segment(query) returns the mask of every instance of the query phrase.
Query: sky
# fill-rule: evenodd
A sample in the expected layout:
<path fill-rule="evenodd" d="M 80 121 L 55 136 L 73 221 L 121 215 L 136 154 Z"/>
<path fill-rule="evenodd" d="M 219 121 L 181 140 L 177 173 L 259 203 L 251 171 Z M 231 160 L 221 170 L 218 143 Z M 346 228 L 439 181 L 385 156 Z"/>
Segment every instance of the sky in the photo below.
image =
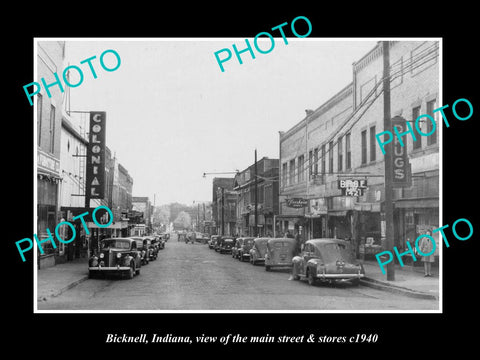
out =
<path fill-rule="evenodd" d="M 177 202 L 189 205 L 199 201 L 212 201 L 212 181 L 214 177 L 233 177 L 233 174 L 213 174 L 203 177 L 204 173 L 240 171 L 253 164 L 255 148 L 259 157 L 279 158 L 279 131 L 286 131 L 305 118 L 305 109 L 316 109 L 352 81 L 352 64 L 373 48 L 379 39 L 352 40 L 346 39 L 288 38 L 288 45 L 281 38 L 275 38 L 274 50 L 264 55 L 253 48 L 255 59 L 247 52 L 241 54 L 243 65 L 238 62 L 232 48 L 234 43 L 240 51 L 246 47 L 245 38 L 163 39 L 67 39 L 65 64 L 76 65 L 82 69 L 85 78 L 78 87 L 70 88 L 70 109 L 76 111 L 107 111 L 106 144 L 133 178 L 133 196 L 147 196 L 158 205 Z M 103 70 L 99 62 L 100 54 L 109 49 L 115 50 L 122 60 L 118 69 L 110 72 Z M 232 58 L 223 64 L 225 71 L 221 71 L 213 53 L 225 48 L 231 49 Z M 92 63 L 98 76 L 94 79 L 87 65 L 79 62 L 96 55 Z M 116 60 L 112 53 L 106 53 L 104 59 L 106 67 L 115 67 Z M 271 44 L 268 38 L 259 42 L 260 49 L 268 49 Z M 71 83 L 75 83 L 74 75 L 72 71 Z"/>

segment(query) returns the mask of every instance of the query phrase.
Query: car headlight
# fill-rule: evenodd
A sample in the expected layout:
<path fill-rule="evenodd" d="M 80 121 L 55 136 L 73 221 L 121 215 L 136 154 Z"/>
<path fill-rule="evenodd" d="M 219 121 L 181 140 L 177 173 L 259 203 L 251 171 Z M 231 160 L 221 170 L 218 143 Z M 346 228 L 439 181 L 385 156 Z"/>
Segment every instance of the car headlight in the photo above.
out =
<path fill-rule="evenodd" d="M 116 256 L 118 259 L 121 258 L 122 253 L 121 255 L 121 253 L 117 253 L 117 256 Z"/>
<path fill-rule="evenodd" d="M 325 274 L 325 265 L 323 264 L 319 264 L 317 267 L 317 274 L 322 275 L 320 274 Z"/>
<path fill-rule="evenodd" d="M 104 253 L 100 253 L 99 257 L 102 259 L 104 258 Z"/>

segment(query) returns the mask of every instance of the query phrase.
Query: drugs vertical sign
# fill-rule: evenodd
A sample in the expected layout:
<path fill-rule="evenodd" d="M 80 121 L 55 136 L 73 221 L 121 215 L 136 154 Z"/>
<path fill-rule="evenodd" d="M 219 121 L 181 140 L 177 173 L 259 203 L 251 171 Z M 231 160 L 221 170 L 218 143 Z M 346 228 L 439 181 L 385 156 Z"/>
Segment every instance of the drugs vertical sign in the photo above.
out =
<path fill-rule="evenodd" d="M 393 175 L 392 186 L 396 188 L 405 187 L 411 187 L 411 169 L 408 158 L 407 151 L 407 146 L 399 142 L 398 135 L 395 139 L 393 149 Z M 407 127 L 405 119 L 399 116 L 397 116 L 392 119 L 392 128 L 396 130 L 397 134 L 400 133 L 400 134 L 405 133 Z"/>
<path fill-rule="evenodd" d="M 106 112 L 97 112 L 90 112 L 89 143 L 87 150 L 86 177 L 86 195 L 87 199 L 103 199 L 105 190 L 105 136 L 106 116 Z"/>

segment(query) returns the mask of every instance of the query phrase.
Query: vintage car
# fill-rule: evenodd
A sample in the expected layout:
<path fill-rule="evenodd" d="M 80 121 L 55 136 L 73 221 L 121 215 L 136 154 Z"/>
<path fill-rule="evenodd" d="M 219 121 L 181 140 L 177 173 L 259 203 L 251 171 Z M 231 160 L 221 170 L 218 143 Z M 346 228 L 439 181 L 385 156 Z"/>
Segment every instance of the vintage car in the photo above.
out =
<path fill-rule="evenodd" d="M 268 240 L 266 248 L 267 250 L 264 259 L 265 270 L 270 271 L 272 267 L 292 267 L 292 260 L 295 255 L 297 244 L 296 239 L 286 238 L 272 238 Z"/>
<path fill-rule="evenodd" d="M 239 237 L 241 238 L 237 238 L 235 241 L 231 251 L 232 257 L 233 258 L 238 258 L 238 256 L 239 250 L 243 243 L 243 238 Z"/>
<path fill-rule="evenodd" d="M 217 239 L 221 236 L 219 235 L 212 235 L 208 243 L 209 250 L 210 249 L 214 249 L 216 244 Z"/>
<path fill-rule="evenodd" d="M 129 237 L 137 242 L 137 250 L 140 252 L 141 260 L 142 265 L 146 265 L 149 263 L 149 259 L 147 253 L 146 242 L 144 238 L 143 237 L 133 236 L 134 237 Z"/>
<path fill-rule="evenodd" d="M 244 261 L 251 256 L 249 252 L 252 247 L 254 238 L 252 237 L 240 237 L 242 238 L 238 238 L 234 248 L 235 252 L 236 252 L 234 257 L 241 261 Z"/>
<path fill-rule="evenodd" d="M 231 253 L 233 247 L 235 242 L 235 239 L 232 237 L 224 236 L 220 239 L 218 251 L 223 254 L 224 253 Z"/>
<path fill-rule="evenodd" d="M 145 237 L 147 249 L 147 254 L 149 261 L 152 261 L 157 259 L 159 249 L 155 236 Z"/>
<path fill-rule="evenodd" d="M 250 258 L 250 250 L 252 249 L 254 242 L 255 237 L 245 237 L 243 241 L 242 247 L 239 250 L 238 259 L 243 262 Z"/>
<path fill-rule="evenodd" d="M 255 238 L 253 241 L 252 247 L 249 252 L 250 256 L 250 263 L 254 265 L 255 265 L 259 262 L 260 262 L 264 261 L 264 257 L 266 253 L 266 249 L 267 243 L 270 238 L 266 237 L 261 237 L 263 238 Z"/>
<path fill-rule="evenodd" d="M 222 236 L 221 235 L 219 236 L 215 239 L 214 248 L 214 250 L 218 252 L 220 248 L 220 244 L 222 240 Z"/>
<path fill-rule="evenodd" d="M 89 277 L 92 278 L 99 274 L 113 274 L 126 275 L 129 279 L 133 278 L 134 274 L 140 274 L 141 262 L 140 253 L 137 248 L 137 242 L 130 238 L 109 238 L 101 240 L 99 253 L 92 256 L 89 260 Z"/>
<path fill-rule="evenodd" d="M 152 240 L 158 247 L 159 250 L 161 250 L 165 248 L 165 245 L 166 241 L 163 234 L 159 234 L 161 235 L 156 235 L 154 236 L 154 240 Z"/>
<path fill-rule="evenodd" d="M 152 238 L 148 236 L 144 236 L 143 238 L 143 242 L 144 248 L 146 252 L 146 256 L 145 254 L 147 261 L 148 261 L 152 260 L 153 254 L 153 248 L 149 245 L 151 245 L 151 240 Z"/>
<path fill-rule="evenodd" d="M 350 281 L 355 284 L 358 285 L 361 278 L 365 276 L 364 266 L 354 259 L 353 252 L 348 242 L 338 239 L 321 238 L 323 239 L 313 239 L 306 241 L 303 249 L 299 256 L 295 256 L 292 260 L 293 264 L 292 269 L 292 275 L 294 280 L 298 280 L 301 278 L 307 278 L 310 285 L 314 285 L 319 282 Z"/>

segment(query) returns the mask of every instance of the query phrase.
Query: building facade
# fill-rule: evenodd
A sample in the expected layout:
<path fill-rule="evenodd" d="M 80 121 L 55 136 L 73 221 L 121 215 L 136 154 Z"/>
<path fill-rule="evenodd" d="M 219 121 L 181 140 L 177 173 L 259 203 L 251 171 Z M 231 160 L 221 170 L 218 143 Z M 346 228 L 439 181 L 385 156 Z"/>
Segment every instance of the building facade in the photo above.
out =
<path fill-rule="evenodd" d="M 383 56 L 382 45 L 380 41 L 373 49 L 353 64 L 353 81 L 315 110 L 307 112 L 306 117 L 289 130 L 280 134 L 280 205 L 279 226 L 301 233 L 302 238 L 331 237 L 350 239 L 354 244 L 357 254 L 363 255 L 379 251 L 385 239 L 385 226 L 383 210 L 385 196 L 384 175 L 384 157 L 374 135 L 383 131 Z M 416 132 L 416 141 L 409 135 L 403 137 L 411 170 L 411 186 L 393 189 L 394 209 L 394 245 L 404 250 L 407 241 L 414 241 L 418 235 L 439 225 L 439 132 L 426 138 Z M 439 43 L 435 41 L 395 41 L 389 43 L 390 63 L 391 115 L 403 118 L 414 127 L 416 118 L 422 114 L 429 114 L 435 118 L 437 131 L 441 124 L 437 113 L 432 111 L 440 105 L 439 73 Z M 428 122 L 421 122 L 421 131 L 427 134 L 434 126 Z M 290 199 L 302 199 L 302 206 L 288 206 L 299 203 Z M 350 186 L 342 188 L 349 181 Z"/>
<path fill-rule="evenodd" d="M 135 224 L 131 227 L 130 235 L 140 236 L 149 235 L 153 232 L 152 221 L 153 207 L 148 197 L 137 197 L 133 196 L 132 199 L 132 209 L 134 214 L 140 214 L 143 216 L 139 217 L 137 216 L 140 220 Z"/>
<path fill-rule="evenodd" d="M 278 178 L 279 170 L 279 160 L 264 157 L 257 162 L 256 170 L 257 172 L 257 197 L 255 200 L 255 163 L 237 174 L 234 179 L 234 189 L 237 193 L 236 210 L 236 234 L 243 236 L 273 236 L 274 232 L 274 219 L 278 213 L 278 196 L 279 182 Z M 255 204 L 257 204 L 257 218 L 255 224 Z"/>
<path fill-rule="evenodd" d="M 53 232 L 60 219 L 60 186 L 61 182 L 60 163 L 60 138 L 61 132 L 63 96 L 58 86 L 53 86 L 49 89 L 51 97 L 43 91 L 36 96 L 37 135 L 36 139 L 37 147 L 37 174 L 36 178 L 37 198 L 37 235 L 40 240 L 48 237 L 47 229 Z M 37 48 L 37 78 L 44 78 L 47 84 L 51 84 L 56 81 L 54 73 L 62 73 L 65 54 L 65 42 L 59 41 L 40 41 Z M 39 267 L 55 265 L 55 254 L 59 252 L 55 250 L 49 241 L 43 244 L 43 254 L 37 249 Z"/>
<path fill-rule="evenodd" d="M 222 195 L 222 190 L 227 192 L 233 190 L 234 178 L 220 178 L 214 177 L 212 183 L 212 221 L 211 228 L 213 233 L 218 234 L 222 234 L 222 224 L 225 230 L 225 208 L 222 204 L 221 199 L 226 199 Z M 222 221 L 222 207 L 223 209 L 223 224 Z"/>

